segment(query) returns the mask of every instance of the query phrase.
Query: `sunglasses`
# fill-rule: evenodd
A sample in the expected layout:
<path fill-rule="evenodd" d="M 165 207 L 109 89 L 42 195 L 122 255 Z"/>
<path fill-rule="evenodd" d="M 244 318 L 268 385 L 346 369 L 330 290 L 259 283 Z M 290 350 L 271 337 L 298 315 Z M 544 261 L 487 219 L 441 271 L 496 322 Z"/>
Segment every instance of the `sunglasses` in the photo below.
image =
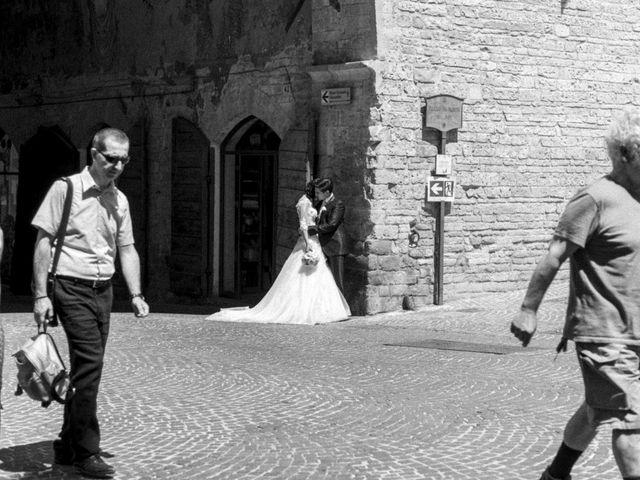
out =
<path fill-rule="evenodd" d="M 128 164 L 130 160 L 130 156 L 123 156 L 125 157 L 114 155 L 109 155 L 104 153 L 100 151 L 98 151 L 105 159 L 108 163 L 112 164 L 116 164 L 120 161 L 124 165 Z"/>

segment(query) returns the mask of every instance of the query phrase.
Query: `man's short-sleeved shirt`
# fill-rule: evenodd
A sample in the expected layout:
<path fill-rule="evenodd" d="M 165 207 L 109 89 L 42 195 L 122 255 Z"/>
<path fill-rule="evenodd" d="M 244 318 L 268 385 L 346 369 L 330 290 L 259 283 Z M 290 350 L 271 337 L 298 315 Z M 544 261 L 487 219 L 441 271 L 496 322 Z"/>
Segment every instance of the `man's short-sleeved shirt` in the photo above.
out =
<path fill-rule="evenodd" d="M 102 280 L 111 278 L 115 270 L 114 263 L 118 247 L 134 244 L 134 240 L 128 202 L 124 194 L 112 184 L 101 190 L 96 184 L 86 167 L 81 173 L 69 177 L 73 183 L 74 191 L 69 221 L 66 231 L 56 274 L 92 280 Z M 31 224 L 55 238 L 61 219 L 68 185 L 62 180 L 55 182 L 49 190 Z"/>
<path fill-rule="evenodd" d="M 640 203 L 623 187 L 613 181 L 609 176 L 605 176 L 579 192 L 568 204 L 559 221 L 555 234 L 579 246 L 570 259 L 571 286 L 564 333 L 565 337 L 580 342 L 609 342 L 613 339 L 620 343 L 640 344 Z"/>

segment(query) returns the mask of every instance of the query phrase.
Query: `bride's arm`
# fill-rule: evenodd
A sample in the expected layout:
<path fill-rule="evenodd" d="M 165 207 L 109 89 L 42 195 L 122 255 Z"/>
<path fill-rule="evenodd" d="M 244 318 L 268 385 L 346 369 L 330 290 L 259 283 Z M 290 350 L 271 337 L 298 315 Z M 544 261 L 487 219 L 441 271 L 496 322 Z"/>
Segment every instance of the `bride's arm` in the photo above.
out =
<path fill-rule="evenodd" d="M 297 212 L 299 220 L 299 231 L 305 243 L 305 251 L 309 250 L 309 243 L 308 226 L 305 219 L 306 217 L 305 206 L 303 202 L 299 201 L 296 207 Z"/>

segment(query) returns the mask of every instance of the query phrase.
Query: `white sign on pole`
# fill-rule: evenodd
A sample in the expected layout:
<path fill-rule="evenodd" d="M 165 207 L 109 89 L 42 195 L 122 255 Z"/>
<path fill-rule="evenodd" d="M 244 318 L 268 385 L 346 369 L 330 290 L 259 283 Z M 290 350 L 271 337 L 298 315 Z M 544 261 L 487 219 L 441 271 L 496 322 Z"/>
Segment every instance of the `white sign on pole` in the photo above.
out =
<path fill-rule="evenodd" d="M 444 176 L 452 174 L 452 158 L 450 155 L 440 154 L 436 154 L 435 169 L 434 175 L 442 175 Z"/>
<path fill-rule="evenodd" d="M 453 202 L 454 198 L 455 180 L 448 178 L 428 178 L 427 195 L 427 202 Z"/>
<path fill-rule="evenodd" d="M 346 87 L 344 88 L 337 88 L 321 89 L 321 105 L 330 105 L 351 104 L 351 87 Z"/>

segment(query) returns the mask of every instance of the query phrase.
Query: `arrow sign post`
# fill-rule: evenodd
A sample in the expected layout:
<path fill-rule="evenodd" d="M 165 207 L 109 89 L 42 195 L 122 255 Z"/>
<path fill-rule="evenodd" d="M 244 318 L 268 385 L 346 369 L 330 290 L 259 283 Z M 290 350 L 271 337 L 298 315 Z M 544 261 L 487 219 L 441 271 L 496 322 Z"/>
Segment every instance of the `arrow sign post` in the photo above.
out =
<path fill-rule="evenodd" d="M 443 176 L 437 179 L 429 179 L 427 190 L 427 201 L 438 202 L 434 243 L 434 304 L 439 305 L 443 303 L 444 232 L 445 208 L 445 202 L 453 202 L 453 196 L 455 181 Z M 433 128 L 441 132 L 440 154 L 445 156 L 447 139 L 446 132 L 462 127 L 462 111 L 463 99 L 448 95 L 437 95 L 426 98 L 425 113 L 425 127 Z"/>

